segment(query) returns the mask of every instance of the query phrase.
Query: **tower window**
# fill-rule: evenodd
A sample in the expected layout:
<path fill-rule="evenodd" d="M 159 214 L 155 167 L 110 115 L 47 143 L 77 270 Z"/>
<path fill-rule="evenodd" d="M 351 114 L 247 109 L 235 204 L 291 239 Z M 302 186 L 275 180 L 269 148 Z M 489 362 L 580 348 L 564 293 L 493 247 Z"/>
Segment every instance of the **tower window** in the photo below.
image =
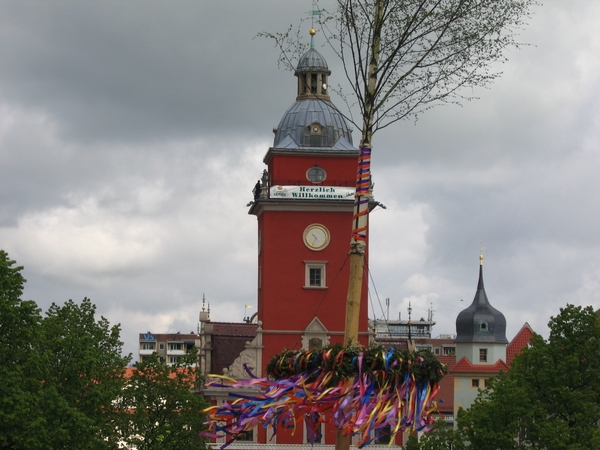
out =
<path fill-rule="evenodd" d="M 313 74 L 315 73 L 311 74 L 311 82 L 310 80 L 311 86 L 310 84 L 311 93 L 316 94 L 317 92 L 317 74 Z"/>
<path fill-rule="evenodd" d="M 316 338 L 311 338 L 309 341 L 309 350 L 317 350 L 322 348 L 323 347 L 323 343 L 322 339 L 318 338 L 314 337 Z"/>
<path fill-rule="evenodd" d="M 487 362 L 488 358 L 488 355 L 487 348 L 480 348 L 479 351 L 479 362 Z"/>
<path fill-rule="evenodd" d="M 312 286 L 321 286 L 322 282 L 322 268 L 309 268 L 309 285 Z"/>
<path fill-rule="evenodd" d="M 307 170 L 306 176 L 308 180 L 314 183 L 319 183 L 325 180 L 326 176 L 326 172 L 321 167 L 315 166 Z"/>
<path fill-rule="evenodd" d="M 326 263 L 322 262 L 305 262 L 305 288 L 326 288 L 326 274 L 325 267 Z"/>
<path fill-rule="evenodd" d="M 481 321 L 479 325 L 479 331 L 482 332 L 487 332 L 489 331 L 489 327 L 487 322 L 485 321 Z"/>

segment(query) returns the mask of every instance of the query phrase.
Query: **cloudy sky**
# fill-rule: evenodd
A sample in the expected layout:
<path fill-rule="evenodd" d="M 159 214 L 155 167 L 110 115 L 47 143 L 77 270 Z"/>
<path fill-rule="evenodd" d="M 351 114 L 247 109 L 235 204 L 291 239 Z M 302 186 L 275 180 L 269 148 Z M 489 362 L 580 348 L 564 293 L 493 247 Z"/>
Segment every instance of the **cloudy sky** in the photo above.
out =
<path fill-rule="evenodd" d="M 112 323 L 121 323 L 126 352 L 136 353 L 138 332 L 195 332 L 203 292 L 210 304 L 213 321 L 238 321 L 244 317 L 245 304 L 256 306 L 256 217 L 246 214 L 252 188 L 264 168 L 262 158 L 273 140 L 272 130 L 295 99 L 295 77 L 277 66 L 278 53 L 270 41 L 254 38 L 259 31 L 282 31 L 305 16 L 311 2 L 286 0 L 86 1 L 0 1 L 0 247 L 25 267 L 26 295 L 45 309 L 52 303 L 89 297 Z M 382 318 L 382 305 L 390 297 L 390 317 L 405 316 L 409 300 L 417 317 L 434 307 L 435 334 L 453 334 L 456 314 L 472 301 L 476 288 L 480 242 L 484 242 L 486 291 L 492 304 L 507 316 L 509 340 L 525 322 L 545 336 L 548 319 L 567 303 L 600 306 L 600 3 L 595 0 L 549 0 L 536 11 L 521 39 L 533 45 L 509 53 L 510 61 L 502 66 L 504 75 L 488 89 L 474 92 L 480 100 L 429 111 L 417 123 L 403 122 L 375 136 L 372 166 L 376 198 L 388 207 L 371 215 L 372 316 Z M 332 51 L 319 48 L 333 70 L 332 84 L 344 81 Z"/>

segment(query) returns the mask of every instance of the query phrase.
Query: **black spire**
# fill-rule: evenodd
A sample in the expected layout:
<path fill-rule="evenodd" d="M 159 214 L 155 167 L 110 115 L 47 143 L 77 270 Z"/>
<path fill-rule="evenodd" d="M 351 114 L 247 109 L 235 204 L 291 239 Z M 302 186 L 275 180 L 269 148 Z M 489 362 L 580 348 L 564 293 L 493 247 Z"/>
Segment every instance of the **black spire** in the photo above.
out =
<path fill-rule="evenodd" d="M 506 336 L 506 320 L 503 314 L 491 306 L 487 297 L 484 286 L 483 277 L 483 258 L 481 255 L 480 260 L 479 280 L 476 293 L 473 301 L 471 305 L 460 313 L 456 320 L 456 331 L 457 333 L 456 342 L 471 342 L 494 343 L 508 343 Z"/>

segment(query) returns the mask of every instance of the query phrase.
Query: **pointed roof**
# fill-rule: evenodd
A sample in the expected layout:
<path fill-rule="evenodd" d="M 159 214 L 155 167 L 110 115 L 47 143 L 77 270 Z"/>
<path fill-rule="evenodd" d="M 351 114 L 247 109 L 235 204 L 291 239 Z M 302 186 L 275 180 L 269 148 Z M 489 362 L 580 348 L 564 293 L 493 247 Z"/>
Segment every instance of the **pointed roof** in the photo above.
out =
<path fill-rule="evenodd" d="M 507 364 L 510 365 L 512 361 L 517 354 L 521 353 L 522 349 L 528 345 L 530 341 L 534 334 L 533 330 L 527 322 L 526 322 L 517 334 L 511 341 L 507 348 L 506 352 Z"/>
<path fill-rule="evenodd" d="M 473 302 L 468 308 L 459 313 L 456 320 L 456 328 L 457 336 L 455 342 L 469 342 L 496 343 L 509 344 L 506 335 L 506 320 L 503 314 L 490 304 L 485 291 L 483 280 L 483 258 L 481 257 L 478 286 Z"/>
<path fill-rule="evenodd" d="M 507 371 L 509 367 L 505 362 L 500 359 L 496 361 L 496 363 L 492 365 L 490 364 L 485 365 L 479 364 L 472 364 L 466 357 L 462 357 L 455 366 L 451 368 L 450 372 L 453 374 L 464 373 L 491 373 L 496 374 L 502 371 Z"/>

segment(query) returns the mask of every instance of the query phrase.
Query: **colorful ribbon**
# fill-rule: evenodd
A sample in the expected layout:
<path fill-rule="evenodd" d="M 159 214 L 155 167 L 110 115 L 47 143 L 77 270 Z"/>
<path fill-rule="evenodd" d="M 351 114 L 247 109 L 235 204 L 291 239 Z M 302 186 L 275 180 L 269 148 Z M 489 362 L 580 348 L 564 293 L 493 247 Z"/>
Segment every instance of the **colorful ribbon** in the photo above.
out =
<path fill-rule="evenodd" d="M 359 241 L 365 241 L 367 227 L 366 216 L 368 213 L 368 196 L 371 183 L 370 163 L 371 159 L 371 148 L 362 147 L 360 151 L 358 162 L 355 200 L 353 222 L 352 238 Z"/>
<path fill-rule="evenodd" d="M 219 380 L 210 382 L 207 386 L 237 390 L 228 394 L 236 400 L 207 408 L 208 430 L 202 434 L 212 438 L 225 436 L 227 441 L 220 449 L 225 448 L 238 437 L 257 427 L 272 428 L 275 435 L 280 427 L 295 431 L 299 423 L 306 422 L 308 442 L 315 443 L 320 437 L 320 423 L 331 422 L 346 435 L 359 435 L 358 448 L 363 447 L 372 441 L 375 432 L 389 430 L 392 443 L 396 434 L 409 430 L 427 430 L 434 420 L 432 416 L 436 409 L 436 404 L 433 399 L 439 390 L 438 382 L 448 370 L 429 352 L 402 352 L 391 349 L 387 352 L 380 349 L 358 351 L 350 351 L 335 347 L 319 352 L 285 351 L 271 359 L 268 371 L 275 370 L 281 374 L 276 378 L 255 378 L 237 381 L 223 376 L 208 375 Z M 354 376 L 348 377 L 343 374 L 354 371 Z M 319 368 L 313 365 L 316 361 L 320 362 Z"/>

